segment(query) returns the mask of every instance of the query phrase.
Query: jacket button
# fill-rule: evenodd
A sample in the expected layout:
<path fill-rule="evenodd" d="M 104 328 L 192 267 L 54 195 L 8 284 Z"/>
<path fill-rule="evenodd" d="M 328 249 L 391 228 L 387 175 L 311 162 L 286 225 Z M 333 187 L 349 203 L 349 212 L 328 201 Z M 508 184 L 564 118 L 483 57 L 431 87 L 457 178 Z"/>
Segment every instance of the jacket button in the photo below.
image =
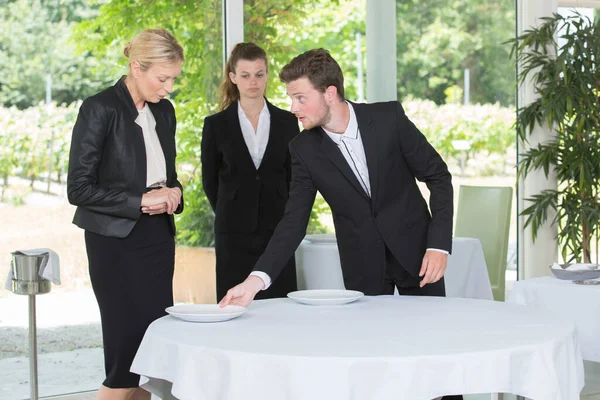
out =
<path fill-rule="evenodd" d="M 383 241 L 380 239 L 378 239 L 376 243 L 379 245 L 383 244 Z"/>
<path fill-rule="evenodd" d="M 260 180 L 260 176 L 257 174 L 255 178 L 256 180 Z"/>

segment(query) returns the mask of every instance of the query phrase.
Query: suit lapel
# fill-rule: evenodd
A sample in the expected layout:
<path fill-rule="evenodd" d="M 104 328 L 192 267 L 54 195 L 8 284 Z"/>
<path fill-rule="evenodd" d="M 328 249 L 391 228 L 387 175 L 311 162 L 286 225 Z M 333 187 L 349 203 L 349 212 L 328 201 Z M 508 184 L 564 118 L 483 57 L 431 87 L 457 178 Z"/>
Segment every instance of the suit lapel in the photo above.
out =
<path fill-rule="evenodd" d="M 321 144 L 320 146 L 321 150 L 340 171 L 344 176 L 355 188 L 358 192 L 368 200 L 370 200 L 346 160 L 338 147 L 324 131 L 319 127 L 318 129 L 321 134 Z"/>
<path fill-rule="evenodd" d="M 127 137 L 127 140 L 131 140 L 134 149 L 133 153 L 135 156 L 135 165 L 136 177 L 140 180 L 138 181 L 145 189 L 147 182 L 147 171 L 146 150 L 144 141 L 142 128 L 135 122 L 139 114 L 136 108 L 125 82 L 125 75 L 115 84 L 117 95 L 124 106 L 125 112 L 130 118 L 129 121 L 135 133 Z"/>
<path fill-rule="evenodd" d="M 372 118 L 363 105 L 351 103 L 356 116 L 361 137 L 365 153 L 369 175 L 371 194 L 371 198 L 374 202 L 377 194 L 378 182 L 378 167 L 377 146 L 376 131 L 372 122 Z"/>
<path fill-rule="evenodd" d="M 238 151 L 240 154 L 240 160 L 246 166 L 243 168 L 249 168 L 256 169 L 243 135 L 241 128 L 238 112 L 238 104 L 237 101 L 231 104 L 227 109 L 227 131 L 230 136 L 234 151 Z"/>

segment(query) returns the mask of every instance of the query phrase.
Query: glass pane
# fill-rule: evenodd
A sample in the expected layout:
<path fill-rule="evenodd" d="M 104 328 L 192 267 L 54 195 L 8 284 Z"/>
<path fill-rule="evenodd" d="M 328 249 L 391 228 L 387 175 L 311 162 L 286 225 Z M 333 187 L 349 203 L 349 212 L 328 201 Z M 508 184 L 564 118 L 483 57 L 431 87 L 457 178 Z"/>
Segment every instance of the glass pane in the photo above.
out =
<path fill-rule="evenodd" d="M 9 92 L 5 74 L 0 80 L 0 120 L 4 128 L 0 134 L 0 273 L 3 285 L 0 289 L 0 399 L 18 400 L 30 398 L 28 344 L 28 297 L 14 294 L 3 288 L 10 267 L 11 251 L 21 249 L 50 248 L 60 256 L 61 285 L 53 285 L 50 293 L 36 296 L 39 388 L 39 396 L 44 397 L 99 389 L 105 376 L 99 311 L 90 282 L 83 231 L 71 223 L 75 209 L 67 200 L 65 182 L 72 128 L 82 99 L 112 84 L 128 70 L 122 49 L 135 34 L 148 27 L 165 27 L 173 33 L 184 47 L 186 61 L 171 99 L 175 105 L 178 121 L 177 137 L 180 179 L 187 190 L 200 191 L 196 169 L 199 164 L 200 133 L 203 117 L 214 110 L 215 90 L 220 78 L 222 61 L 222 1 L 204 0 L 191 2 L 147 1 L 86 2 L 72 1 L 50 2 L 30 2 L 17 0 L 8 3 L 0 12 L 0 20 L 11 28 L 0 33 L 3 45 L 0 58 L 21 56 L 20 61 L 3 63 L 22 67 L 11 72 L 23 86 Z M 191 269 L 184 263 L 190 258 L 185 248 L 178 253 L 175 283 L 176 301 L 184 301 L 198 294 L 189 288 L 199 281 L 186 272 Z M 180 233 L 210 232 L 209 238 L 200 243 L 209 243 L 213 227 L 203 230 L 189 226 L 202 220 L 203 204 L 187 203 L 189 220 L 180 222 Z M 51 105 L 38 104 L 46 98 L 46 87 Z M 178 242 L 185 244 L 194 239 L 184 237 Z"/>
<path fill-rule="evenodd" d="M 515 189 L 516 160 L 515 105 L 516 86 L 514 61 L 509 58 L 511 44 L 504 43 L 515 36 L 516 8 L 514 0 L 475 0 L 456 2 L 437 0 L 397 0 L 397 58 L 398 96 L 408 115 L 447 162 L 452 173 L 455 192 L 455 206 L 458 206 L 459 185 L 494 186 L 510 186 Z M 506 276 L 508 280 L 516 280 L 516 197 L 512 202 L 512 213 Z M 422 185 L 423 193 L 428 190 Z"/>

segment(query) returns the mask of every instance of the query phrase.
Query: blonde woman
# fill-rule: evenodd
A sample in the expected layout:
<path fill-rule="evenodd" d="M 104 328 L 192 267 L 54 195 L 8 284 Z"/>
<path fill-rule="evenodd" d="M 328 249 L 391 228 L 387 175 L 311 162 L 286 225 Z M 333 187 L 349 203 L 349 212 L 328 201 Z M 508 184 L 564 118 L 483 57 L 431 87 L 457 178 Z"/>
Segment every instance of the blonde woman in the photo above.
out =
<path fill-rule="evenodd" d="M 246 278 L 267 246 L 275 228 L 283 215 L 288 195 L 291 170 L 288 143 L 299 133 L 298 122 L 295 116 L 270 104 L 264 96 L 268 77 L 268 65 L 266 52 L 254 43 L 239 43 L 233 49 L 226 66 L 220 90 L 220 107 L 222 111 L 205 119 L 202 137 L 202 177 L 204 190 L 215 213 L 215 236 L 217 296 L 220 300 L 229 288 Z M 259 294 L 259 298 L 285 297 L 288 292 L 296 290 L 296 274 L 294 258 L 290 257 L 275 284 Z"/>
<path fill-rule="evenodd" d="M 172 35 L 164 29 L 147 29 L 126 45 L 124 53 L 129 60 L 129 72 L 114 85 L 84 100 L 73 131 L 68 174 L 67 190 L 70 203 L 77 206 L 73 222 L 84 230 L 91 282 L 100 308 L 103 336 L 106 378 L 98 393 L 97 399 L 150 399 L 150 394 L 139 388 L 139 375 L 128 372 L 146 329 L 151 322 L 165 314 L 165 308 L 173 304 L 172 283 L 174 268 L 174 240 L 175 228 L 173 214 L 183 211 L 182 190 L 175 168 L 175 141 L 176 121 L 173 105 L 165 98 L 172 90 L 184 59 L 183 49 Z"/>

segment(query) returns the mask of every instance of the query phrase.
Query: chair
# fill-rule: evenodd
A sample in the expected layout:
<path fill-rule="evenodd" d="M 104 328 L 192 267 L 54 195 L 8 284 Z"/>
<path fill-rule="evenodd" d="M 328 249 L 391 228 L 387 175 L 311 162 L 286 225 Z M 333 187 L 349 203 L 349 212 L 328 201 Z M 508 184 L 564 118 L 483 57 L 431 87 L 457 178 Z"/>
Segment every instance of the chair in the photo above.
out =
<path fill-rule="evenodd" d="M 461 185 L 459 191 L 458 207 L 454 234 L 458 237 L 470 237 L 479 239 L 482 246 L 494 298 L 497 301 L 504 301 L 505 295 L 505 276 L 507 261 L 508 244 L 511 213 L 512 196 L 513 191 L 512 187 L 470 186 Z"/>

